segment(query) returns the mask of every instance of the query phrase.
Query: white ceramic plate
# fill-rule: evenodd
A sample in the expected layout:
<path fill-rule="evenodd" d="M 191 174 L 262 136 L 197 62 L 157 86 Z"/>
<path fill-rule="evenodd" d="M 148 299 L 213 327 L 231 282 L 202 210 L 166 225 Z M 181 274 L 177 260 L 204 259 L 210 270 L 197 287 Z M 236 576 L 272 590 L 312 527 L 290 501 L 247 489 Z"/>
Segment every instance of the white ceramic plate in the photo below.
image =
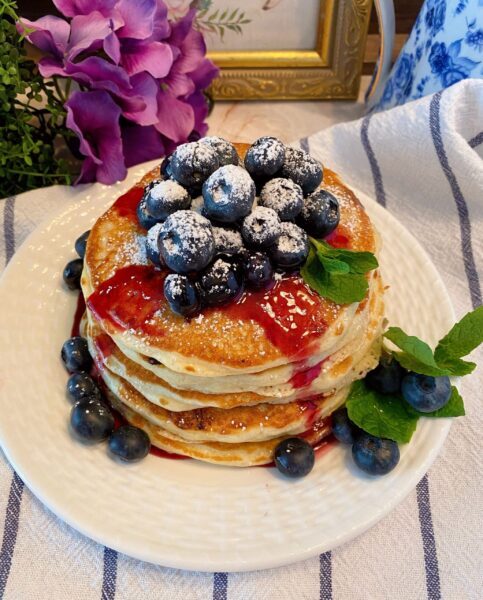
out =
<path fill-rule="evenodd" d="M 148 456 L 142 463 L 121 467 L 107 456 L 105 444 L 87 448 L 71 438 L 68 429 L 70 406 L 65 394 L 66 374 L 58 356 L 62 343 L 69 335 L 77 296 L 63 287 L 60 276 L 65 262 L 74 257 L 73 242 L 145 169 L 136 169 L 121 186 L 88 188 L 54 217 L 34 231 L 14 257 L 3 276 L 0 288 L 0 441 L 9 460 L 33 493 L 62 519 L 87 536 L 128 555 L 165 566 L 204 571 L 240 571 L 276 567 L 316 555 L 356 537 L 386 515 L 414 488 L 436 457 L 451 425 L 449 420 L 421 420 L 411 443 L 402 447 L 399 467 L 383 478 L 371 478 L 357 471 L 351 461 L 349 449 L 339 445 L 319 457 L 309 477 L 293 482 L 280 477 L 274 469 L 256 468 L 242 469 L 218 467 L 191 460 L 177 461 Z M 383 238 L 381 266 L 385 282 L 391 286 L 387 293 L 387 315 L 391 323 L 434 344 L 453 322 L 453 311 L 446 291 L 437 271 L 417 241 L 392 216 L 363 194 L 359 194 Z"/>

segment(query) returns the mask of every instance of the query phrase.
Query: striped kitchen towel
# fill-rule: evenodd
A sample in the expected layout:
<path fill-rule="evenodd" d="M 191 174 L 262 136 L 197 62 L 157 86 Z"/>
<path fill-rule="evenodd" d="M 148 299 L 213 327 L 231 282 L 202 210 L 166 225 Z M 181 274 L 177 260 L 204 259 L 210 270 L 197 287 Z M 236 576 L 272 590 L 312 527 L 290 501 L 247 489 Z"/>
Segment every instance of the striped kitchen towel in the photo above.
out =
<path fill-rule="evenodd" d="M 313 559 L 280 569 L 242 574 L 184 572 L 151 565 L 120 555 L 87 539 L 57 519 L 26 488 L 1 455 L 0 460 L 0 521 L 3 532 L 0 554 L 0 596 L 10 600 L 49 599 L 89 600 L 93 599 L 228 600 L 268 599 L 401 600 L 425 599 L 467 600 L 483 598 L 482 454 L 480 441 L 483 424 L 480 399 L 483 386 L 483 356 L 479 353 L 480 368 L 462 383 L 468 416 L 455 421 L 440 457 L 414 491 L 388 516 L 356 540 Z M 466 80 L 436 95 L 354 122 L 337 125 L 300 141 L 300 146 L 340 173 L 344 180 L 370 195 L 391 212 L 420 240 L 439 270 L 451 296 L 458 317 L 482 303 L 481 279 L 483 256 L 483 81 Z M 23 240 L 51 208 L 60 208 L 67 191 L 52 187 L 43 195 L 26 194 L 0 202 L 0 260 L 5 265 Z M 83 191 L 69 191 L 70 197 Z"/>

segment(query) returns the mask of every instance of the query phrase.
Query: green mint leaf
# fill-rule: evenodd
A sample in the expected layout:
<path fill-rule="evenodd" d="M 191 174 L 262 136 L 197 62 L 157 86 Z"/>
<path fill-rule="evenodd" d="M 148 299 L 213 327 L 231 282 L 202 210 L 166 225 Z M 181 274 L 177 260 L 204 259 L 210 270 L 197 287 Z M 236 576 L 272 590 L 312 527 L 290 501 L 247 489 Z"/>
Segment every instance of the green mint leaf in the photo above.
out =
<path fill-rule="evenodd" d="M 453 327 L 445 337 L 440 340 L 435 350 L 435 358 L 438 363 L 444 363 L 449 359 L 460 358 L 465 356 L 473 350 L 483 343 L 483 305 L 466 315 L 457 323 Z"/>
<path fill-rule="evenodd" d="M 330 272 L 339 273 L 349 273 L 350 269 L 348 264 L 342 261 L 335 259 L 328 258 L 321 253 L 317 252 L 317 257 L 319 261 L 322 265 L 326 271 Z"/>
<path fill-rule="evenodd" d="M 417 411 L 408 405 L 408 410 L 412 412 L 415 416 L 435 418 L 456 417 L 465 416 L 465 411 L 463 399 L 456 388 L 457 387 L 452 386 L 452 392 L 448 403 L 439 410 L 429 413 L 425 413 Z"/>
<path fill-rule="evenodd" d="M 459 358 L 446 358 L 437 360 L 438 366 L 446 371 L 449 376 L 462 376 L 467 375 L 473 372 L 476 367 L 475 363 L 463 360 Z"/>
<path fill-rule="evenodd" d="M 364 275 L 348 274 L 328 273 L 326 286 L 324 296 L 332 300 L 338 304 L 348 304 L 362 301 L 365 297 L 368 290 L 368 283 Z"/>
<path fill-rule="evenodd" d="M 384 336 L 391 341 L 403 351 L 394 353 L 396 359 L 404 368 L 424 375 L 437 376 L 449 375 L 448 371 L 437 364 L 434 358 L 432 349 L 424 342 L 415 336 L 408 336 L 403 330 L 398 327 L 390 327 Z"/>
<path fill-rule="evenodd" d="M 331 259 L 346 263 L 351 273 L 358 274 L 363 274 L 369 271 L 377 268 L 379 264 L 375 255 L 369 252 L 362 252 L 338 248 L 334 248 L 325 242 L 310 238 L 311 243 L 315 246 L 320 260 L 323 255 L 326 259 Z"/>
<path fill-rule="evenodd" d="M 379 264 L 375 255 L 369 252 L 357 252 L 341 249 L 334 249 L 333 258 L 345 262 L 349 267 L 351 273 L 363 274 L 369 271 L 377 268 Z"/>
<path fill-rule="evenodd" d="M 368 388 L 363 381 L 356 381 L 352 386 L 346 403 L 349 419 L 366 432 L 378 437 L 387 438 L 402 443 L 409 442 L 415 430 L 419 416 L 407 406 L 400 397 L 380 394 Z"/>

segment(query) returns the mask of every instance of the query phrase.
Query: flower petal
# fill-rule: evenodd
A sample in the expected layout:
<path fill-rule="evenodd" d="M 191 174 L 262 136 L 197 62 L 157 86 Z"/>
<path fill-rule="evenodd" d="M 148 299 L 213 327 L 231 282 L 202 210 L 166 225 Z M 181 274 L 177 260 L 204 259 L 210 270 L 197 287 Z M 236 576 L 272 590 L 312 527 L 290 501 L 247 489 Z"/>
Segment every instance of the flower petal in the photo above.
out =
<path fill-rule="evenodd" d="M 188 75 L 181 73 L 176 70 L 176 64 L 175 64 L 167 77 L 163 81 L 162 83 L 165 84 L 173 95 L 178 97 L 181 96 L 187 96 L 195 91 L 195 85 L 192 79 Z"/>
<path fill-rule="evenodd" d="M 123 44 L 122 49 L 122 64 L 130 76 L 141 72 L 146 71 L 156 78 L 163 78 L 168 74 L 171 68 L 173 61 L 172 51 L 168 44 L 157 42 L 152 42 L 148 44 L 135 43 Z"/>
<path fill-rule="evenodd" d="M 163 143 L 161 134 L 152 126 L 144 127 L 137 125 L 132 125 L 124 123 L 121 131 L 124 153 L 125 163 L 127 167 L 158 158 L 165 154 L 165 148 Z"/>
<path fill-rule="evenodd" d="M 35 30 L 27 35 L 27 39 L 35 46 L 44 52 L 52 54 L 59 57 L 63 55 L 66 49 L 71 28 L 69 24 L 64 20 L 55 16 L 44 16 L 35 21 L 31 21 L 27 19 L 20 19 L 16 26 L 19 33 L 24 33 L 25 29 Z"/>
<path fill-rule="evenodd" d="M 142 100 L 144 108 L 140 109 L 123 110 L 123 116 L 140 125 L 154 125 L 158 120 L 158 105 L 157 96 L 159 89 L 159 84 L 148 72 L 143 72 L 131 77 L 132 93 L 133 96 Z"/>
<path fill-rule="evenodd" d="M 121 58 L 121 54 L 120 43 L 116 33 L 112 32 L 105 38 L 103 44 L 103 48 L 105 52 L 113 61 L 117 66 L 119 63 Z"/>
<path fill-rule="evenodd" d="M 194 126 L 194 130 L 202 137 L 206 134 L 208 127 L 204 121 L 208 114 L 208 104 L 206 99 L 203 93 L 199 90 L 186 99 L 186 103 L 190 104 L 193 109 L 195 121 Z"/>
<path fill-rule="evenodd" d="M 105 16 L 109 15 L 118 0 L 53 0 L 54 4 L 59 11 L 66 16 L 72 17 L 78 15 L 87 15 L 94 11 L 98 11 Z"/>
<path fill-rule="evenodd" d="M 198 89 L 203 89 L 209 86 L 213 79 L 219 75 L 219 69 L 212 61 L 208 59 L 204 59 L 202 63 L 198 67 L 195 71 L 189 73 L 189 77 L 191 78 Z"/>
<path fill-rule="evenodd" d="M 97 10 L 87 15 L 79 15 L 74 17 L 71 22 L 71 34 L 69 44 L 68 58 L 71 60 L 83 51 L 89 49 L 96 50 L 102 47 L 102 42 L 113 32 L 113 20 L 103 17 Z"/>
<path fill-rule="evenodd" d="M 106 91 L 91 91 L 87 92 L 75 91 L 65 105 L 67 112 L 66 125 L 75 132 L 80 141 L 79 150 L 88 160 L 77 183 L 95 179 L 103 183 L 109 184 L 122 179 L 126 176 L 119 121 L 121 111 Z"/>
<path fill-rule="evenodd" d="M 154 124 L 158 131 L 174 142 L 181 142 L 186 140 L 193 129 L 195 122 L 195 118 L 194 111 L 191 105 L 178 99 L 168 90 L 158 92 L 158 123 Z"/>
<path fill-rule="evenodd" d="M 116 7 L 119 13 L 124 21 L 124 25 L 117 32 L 120 38 L 147 39 L 153 32 L 153 21 L 156 10 L 156 0 L 120 0 Z"/>
<path fill-rule="evenodd" d="M 202 61 L 203 61 L 206 54 L 206 45 L 203 37 L 201 33 L 192 29 L 190 31 L 181 44 L 181 54 L 178 60 L 177 68 L 182 72 L 187 73 L 191 72 L 198 68 Z"/>

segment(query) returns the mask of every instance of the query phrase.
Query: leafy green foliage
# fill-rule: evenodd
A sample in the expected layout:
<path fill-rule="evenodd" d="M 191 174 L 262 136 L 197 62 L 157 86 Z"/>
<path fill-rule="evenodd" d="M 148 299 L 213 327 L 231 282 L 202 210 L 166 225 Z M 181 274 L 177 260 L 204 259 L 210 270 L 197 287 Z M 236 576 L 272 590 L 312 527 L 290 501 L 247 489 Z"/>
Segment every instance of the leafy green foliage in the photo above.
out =
<path fill-rule="evenodd" d="M 196 19 L 196 25 L 199 29 L 217 34 L 223 42 L 226 29 L 242 35 L 242 26 L 250 23 L 251 19 L 246 18 L 246 13 L 239 8 L 231 9 L 216 9 L 213 13 L 209 14 L 209 10 L 212 1 L 206 2 L 197 3 L 200 9 L 197 14 Z"/>
<path fill-rule="evenodd" d="M 8 0 L 0 0 L 0 198 L 15 194 L 27 190 L 57 183 L 67 184 L 71 182 L 71 176 L 66 161 L 57 158 L 55 151 L 56 140 L 60 137 L 68 138 L 73 134 L 65 126 L 66 111 L 63 106 L 65 100 L 56 80 L 47 81 L 42 78 L 34 61 L 27 58 L 22 38 L 15 28 L 15 23 L 18 19 L 15 2 Z"/>
<path fill-rule="evenodd" d="M 364 274 L 373 269 L 377 268 L 378 264 L 376 257 L 371 252 L 360 252 L 336 248 L 332 247 L 325 242 L 310 238 L 311 245 L 308 258 L 301 270 L 302 276 L 307 284 L 322 296 L 340 304 L 347 304 L 361 301 L 366 295 L 368 288 L 368 282 Z"/>

